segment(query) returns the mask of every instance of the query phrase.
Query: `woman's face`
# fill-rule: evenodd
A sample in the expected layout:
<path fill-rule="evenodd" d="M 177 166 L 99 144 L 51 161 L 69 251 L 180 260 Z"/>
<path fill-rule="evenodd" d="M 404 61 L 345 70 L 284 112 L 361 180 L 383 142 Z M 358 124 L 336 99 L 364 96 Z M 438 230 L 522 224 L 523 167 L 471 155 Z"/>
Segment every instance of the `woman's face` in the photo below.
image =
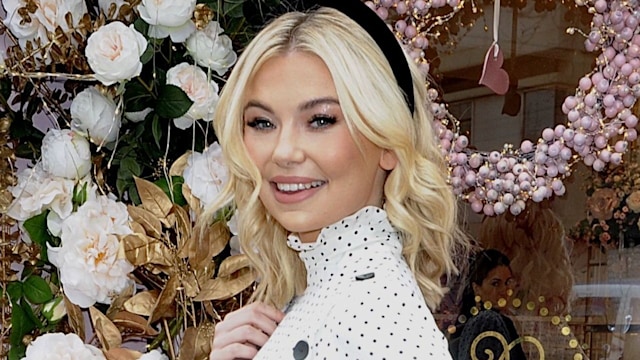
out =
<path fill-rule="evenodd" d="M 503 299 L 507 300 L 511 293 L 513 282 L 512 272 L 508 266 L 500 265 L 493 269 L 492 269 L 484 279 L 480 285 L 474 283 L 473 286 L 474 292 L 476 296 L 480 296 L 482 302 L 490 301 L 495 308 L 499 305 L 499 300 Z"/>
<path fill-rule="evenodd" d="M 396 164 L 395 155 L 376 146 L 361 135 L 357 135 L 362 151 L 357 146 L 349 131 L 330 72 L 322 60 L 317 56 L 303 52 L 292 52 L 271 58 L 262 65 L 248 85 L 245 93 L 244 126 L 244 143 L 252 160 L 259 170 L 263 179 L 260 198 L 269 213 L 290 232 L 297 233 L 303 242 L 314 242 L 322 228 L 352 214 L 367 205 L 381 206 L 386 170 L 391 170 Z"/>

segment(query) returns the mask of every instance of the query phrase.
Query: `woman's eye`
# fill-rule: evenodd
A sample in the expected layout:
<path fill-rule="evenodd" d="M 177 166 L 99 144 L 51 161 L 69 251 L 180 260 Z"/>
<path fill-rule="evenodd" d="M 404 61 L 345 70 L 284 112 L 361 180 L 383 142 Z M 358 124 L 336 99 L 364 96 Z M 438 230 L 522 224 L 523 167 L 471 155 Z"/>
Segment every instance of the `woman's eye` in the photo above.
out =
<path fill-rule="evenodd" d="M 262 118 L 255 118 L 247 123 L 247 126 L 259 130 L 266 130 L 270 129 L 274 127 L 274 124 L 270 121 L 266 119 Z"/>
<path fill-rule="evenodd" d="M 315 115 L 310 121 L 310 123 L 311 127 L 316 128 L 322 128 L 327 127 L 336 123 L 336 118 L 331 116 L 321 115 Z"/>

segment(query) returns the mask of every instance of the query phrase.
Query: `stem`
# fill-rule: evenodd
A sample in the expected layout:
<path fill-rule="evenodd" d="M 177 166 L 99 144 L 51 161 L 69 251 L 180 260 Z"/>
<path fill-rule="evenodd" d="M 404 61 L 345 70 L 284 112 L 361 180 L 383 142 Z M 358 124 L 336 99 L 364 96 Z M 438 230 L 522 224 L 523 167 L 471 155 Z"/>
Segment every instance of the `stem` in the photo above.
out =
<path fill-rule="evenodd" d="M 175 351 L 174 350 L 172 341 L 171 334 L 166 318 L 163 318 L 163 325 L 165 329 L 168 345 L 171 357 L 171 359 L 176 359 Z"/>

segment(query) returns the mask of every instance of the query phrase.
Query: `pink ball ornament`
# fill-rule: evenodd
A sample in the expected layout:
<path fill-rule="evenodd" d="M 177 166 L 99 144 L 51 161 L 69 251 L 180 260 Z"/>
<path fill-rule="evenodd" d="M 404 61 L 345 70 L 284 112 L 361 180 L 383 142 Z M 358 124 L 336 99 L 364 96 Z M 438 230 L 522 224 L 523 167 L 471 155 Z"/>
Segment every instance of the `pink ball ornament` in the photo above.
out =
<path fill-rule="evenodd" d="M 525 153 L 529 153 L 533 151 L 533 144 L 532 142 L 528 140 L 524 140 L 521 144 L 520 148 L 521 152 Z"/>
<path fill-rule="evenodd" d="M 486 196 L 488 200 L 493 202 L 493 201 L 497 200 L 499 194 L 497 193 L 499 192 L 494 189 L 489 189 L 486 194 Z"/>
<path fill-rule="evenodd" d="M 585 76 L 581 78 L 579 82 L 579 87 L 582 91 L 586 91 L 590 89 L 592 85 L 591 79 L 589 77 Z"/>
<path fill-rule="evenodd" d="M 619 153 L 623 153 L 627 151 L 628 147 L 628 143 L 627 141 L 619 140 L 621 141 L 617 141 L 614 147 L 615 151 Z"/>
<path fill-rule="evenodd" d="M 563 147 L 560 152 L 560 158 L 566 161 L 570 160 L 572 158 L 572 154 L 571 149 L 567 147 Z"/>
<path fill-rule="evenodd" d="M 502 158 L 496 165 L 496 169 L 500 172 L 503 173 L 509 171 L 509 164 L 507 160 L 507 159 Z"/>
<path fill-rule="evenodd" d="M 476 184 L 476 173 L 472 171 L 470 171 L 466 173 L 465 177 L 465 181 L 466 185 L 471 186 L 475 186 Z"/>
<path fill-rule="evenodd" d="M 472 202 L 471 205 L 472 210 L 476 213 L 480 213 L 483 209 L 484 204 L 480 201 L 476 200 Z"/>
<path fill-rule="evenodd" d="M 632 142 L 636 140 L 637 138 L 637 130 L 634 128 L 628 128 L 626 134 L 626 140 Z"/>
<path fill-rule="evenodd" d="M 628 128 L 635 128 L 638 124 L 638 119 L 634 114 L 630 115 L 625 119 L 625 126 Z"/>
<path fill-rule="evenodd" d="M 600 159 L 595 159 L 593 163 L 592 167 L 594 170 L 599 172 L 603 170 L 605 166 L 605 162 Z"/>
<path fill-rule="evenodd" d="M 492 151 L 489 155 L 489 161 L 494 164 L 501 160 L 501 154 L 497 151 Z"/>
<path fill-rule="evenodd" d="M 583 162 L 588 166 L 593 166 L 594 163 L 596 159 L 594 155 L 593 154 L 589 154 L 583 157 Z"/>
<path fill-rule="evenodd" d="M 549 142 L 549 141 L 553 140 L 553 139 L 555 135 L 554 130 L 549 128 L 545 128 L 542 132 L 542 137 L 545 141 Z"/>
<path fill-rule="evenodd" d="M 509 207 L 509 210 L 512 215 L 517 216 L 524 210 L 524 206 L 519 204 L 520 203 L 516 202 Z"/>
<path fill-rule="evenodd" d="M 622 154 L 618 153 L 614 153 L 611 155 L 610 162 L 611 164 L 616 165 L 620 165 L 622 161 Z"/>
<path fill-rule="evenodd" d="M 406 3 L 403 1 L 398 1 L 396 5 L 396 11 L 399 15 L 403 15 L 408 11 Z"/>
<path fill-rule="evenodd" d="M 394 25 L 395 30 L 400 33 L 404 33 L 405 30 L 407 26 L 407 24 L 405 20 L 399 19 L 401 20 L 396 21 Z M 430 90 L 432 90 L 431 88 Z"/>
<path fill-rule="evenodd" d="M 494 216 L 495 214 L 493 205 L 489 204 L 485 204 L 483 207 L 483 213 L 487 216 Z"/>
<path fill-rule="evenodd" d="M 506 211 L 506 207 L 504 203 L 502 202 L 496 202 L 493 207 L 494 208 L 494 212 L 499 215 L 504 213 Z"/>
<path fill-rule="evenodd" d="M 538 203 L 543 201 L 546 197 L 547 195 L 547 191 L 546 187 L 540 187 L 534 191 L 531 197 L 533 201 Z"/>
<path fill-rule="evenodd" d="M 599 149 L 602 149 L 606 147 L 608 143 L 608 139 L 603 135 L 601 134 L 596 135 L 594 141 L 595 146 Z"/>

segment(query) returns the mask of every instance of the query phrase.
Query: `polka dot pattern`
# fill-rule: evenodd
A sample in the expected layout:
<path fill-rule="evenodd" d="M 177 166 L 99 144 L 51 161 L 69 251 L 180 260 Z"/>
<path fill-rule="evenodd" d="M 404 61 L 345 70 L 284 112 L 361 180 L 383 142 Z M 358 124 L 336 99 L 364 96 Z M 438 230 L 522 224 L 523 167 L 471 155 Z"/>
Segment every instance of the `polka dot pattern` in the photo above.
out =
<path fill-rule="evenodd" d="M 254 359 L 423 359 L 444 360 L 451 359 L 444 335 L 437 327 L 415 280 L 402 255 L 402 247 L 400 235 L 389 222 L 385 211 L 376 207 L 365 207 L 358 212 L 322 230 L 316 243 L 301 243 L 296 236 L 289 236 L 288 245 L 298 251 L 307 269 L 307 288 L 303 294 L 293 299 L 285 310 L 286 316 L 269 340 Z M 301 357 L 300 348 L 305 349 L 306 355 Z"/>

